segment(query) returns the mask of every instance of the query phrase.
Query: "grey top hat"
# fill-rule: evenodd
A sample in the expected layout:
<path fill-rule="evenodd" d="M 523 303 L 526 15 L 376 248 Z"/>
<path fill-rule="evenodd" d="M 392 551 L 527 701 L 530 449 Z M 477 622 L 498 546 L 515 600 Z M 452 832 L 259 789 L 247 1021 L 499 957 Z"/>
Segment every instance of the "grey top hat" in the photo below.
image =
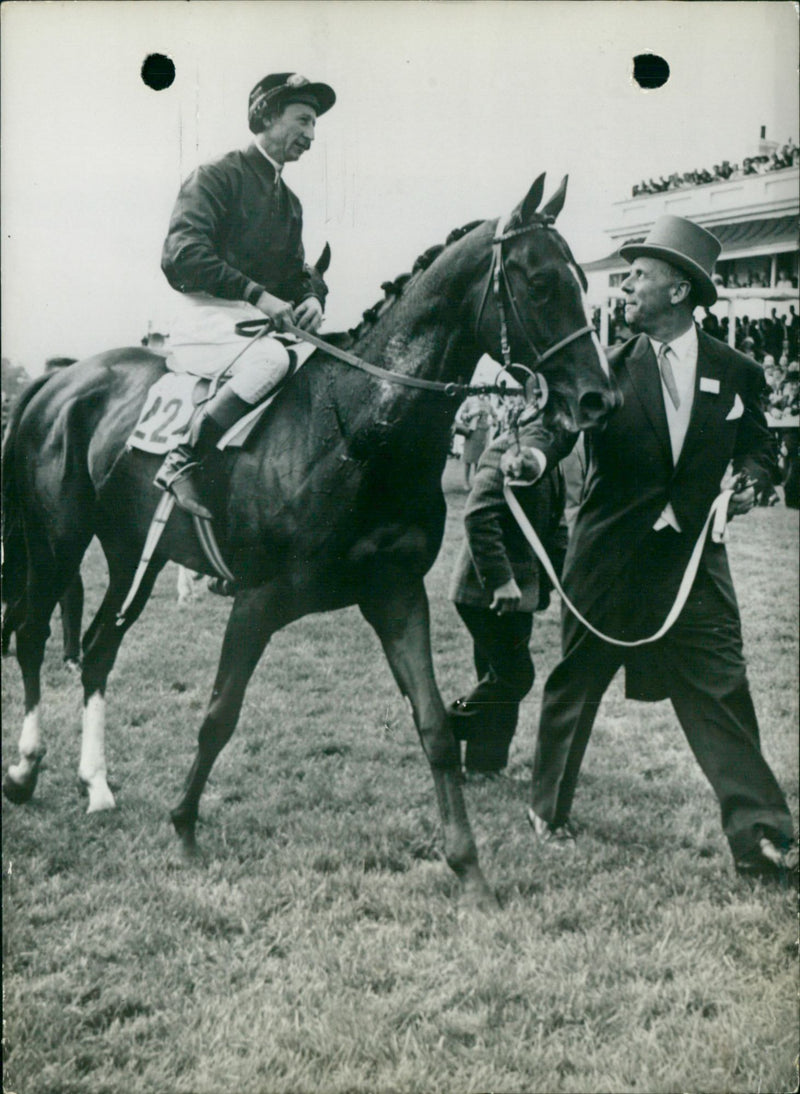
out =
<path fill-rule="evenodd" d="M 705 229 L 687 219 L 670 215 L 664 215 L 656 220 L 645 240 L 640 243 L 625 244 L 620 249 L 620 255 L 627 261 L 631 262 L 638 257 L 651 257 L 660 259 L 680 269 L 689 276 L 696 290 L 701 306 L 710 307 L 717 299 L 717 290 L 712 279 L 714 266 L 721 250 L 721 244 L 717 238 Z"/>

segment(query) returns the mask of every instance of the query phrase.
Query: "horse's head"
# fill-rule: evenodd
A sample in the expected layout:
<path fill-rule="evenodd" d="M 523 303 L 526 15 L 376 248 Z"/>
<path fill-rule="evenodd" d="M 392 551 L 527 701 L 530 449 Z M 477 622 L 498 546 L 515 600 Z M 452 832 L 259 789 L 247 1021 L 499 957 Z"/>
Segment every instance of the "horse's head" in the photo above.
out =
<path fill-rule="evenodd" d="M 518 207 L 495 227 L 489 269 L 467 295 L 479 348 L 503 364 L 526 388 L 527 398 L 538 398 L 546 419 L 573 431 L 598 426 L 621 401 L 587 310 L 585 276 L 553 223 L 564 205 L 567 182 L 566 176 L 552 199 L 540 210 L 545 175 L 540 175 Z"/>

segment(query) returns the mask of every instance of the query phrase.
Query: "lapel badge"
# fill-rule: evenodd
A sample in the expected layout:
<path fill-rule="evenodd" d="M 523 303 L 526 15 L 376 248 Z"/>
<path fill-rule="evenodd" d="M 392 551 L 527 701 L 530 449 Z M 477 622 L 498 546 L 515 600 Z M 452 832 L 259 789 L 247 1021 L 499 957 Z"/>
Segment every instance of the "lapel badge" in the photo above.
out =
<path fill-rule="evenodd" d="M 719 394 L 720 388 L 720 383 L 718 379 L 714 378 L 700 376 L 700 391 L 715 394 Z"/>

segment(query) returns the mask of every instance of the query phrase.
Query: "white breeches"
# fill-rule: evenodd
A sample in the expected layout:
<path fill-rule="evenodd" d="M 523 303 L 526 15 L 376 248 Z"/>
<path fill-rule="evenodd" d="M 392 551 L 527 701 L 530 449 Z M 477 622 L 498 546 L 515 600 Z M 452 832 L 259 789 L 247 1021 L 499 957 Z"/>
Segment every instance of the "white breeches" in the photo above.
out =
<path fill-rule="evenodd" d="M 182 308 L 171 329 L 167 365 L 171 371 L 187 373 L 198 376 L 213 377 L 230 366 L 228 387 L 245 402 L 255 405 L 270 392 L 286 373 L 290 365 L 290 358 L 286 347 L 276 339 L 268 336 L 255 340 L 236 335 L 235 324 L 241 321 L 264 318 L 263 313 L 253 306 L 241 301 L 230 301 L 213 298 L 205 294 L 185 294 L 182 299 Z"/>

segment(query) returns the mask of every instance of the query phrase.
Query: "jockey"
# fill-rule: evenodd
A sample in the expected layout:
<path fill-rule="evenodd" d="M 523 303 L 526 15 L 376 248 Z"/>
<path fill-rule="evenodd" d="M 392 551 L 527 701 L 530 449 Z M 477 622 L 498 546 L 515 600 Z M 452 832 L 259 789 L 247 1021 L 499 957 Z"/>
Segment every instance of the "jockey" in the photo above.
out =
<path fill-rule="evenodd" d="M 156 477 L 155 484 L 172 493 L 181 509 L 208 519 L 212 515 L 201 502 L 191 473 L 235 422 L 272 392 L 290 369 L 290 354 L 277 339 L 261 338 L 242 349 L 242 338 L 235 333 L 235 323 L 267 315 L 279 332 L 287 321 L 313 334 L 321 324 L 326 287 L 304 262 L 301 203 L 281 178 L 285 163 L 298 160 L 312 145 L 316 120 L 336 102 L 333 88 L 292 73 L 274 73 L 263 78 L 250 92 L 248 122 L 255 139 L 246 151 L 237 150 L 199 168 L 183 183 L 174 208 L 162 254 L 162 269 L 171 286 L 180 292 L 183 310 L 171 332 L 168 369 L 211 378 L 237 358 L 229 371 L 230 379 L 206 405 L 193 424 L 188 442 L 170 452 Z"/>

